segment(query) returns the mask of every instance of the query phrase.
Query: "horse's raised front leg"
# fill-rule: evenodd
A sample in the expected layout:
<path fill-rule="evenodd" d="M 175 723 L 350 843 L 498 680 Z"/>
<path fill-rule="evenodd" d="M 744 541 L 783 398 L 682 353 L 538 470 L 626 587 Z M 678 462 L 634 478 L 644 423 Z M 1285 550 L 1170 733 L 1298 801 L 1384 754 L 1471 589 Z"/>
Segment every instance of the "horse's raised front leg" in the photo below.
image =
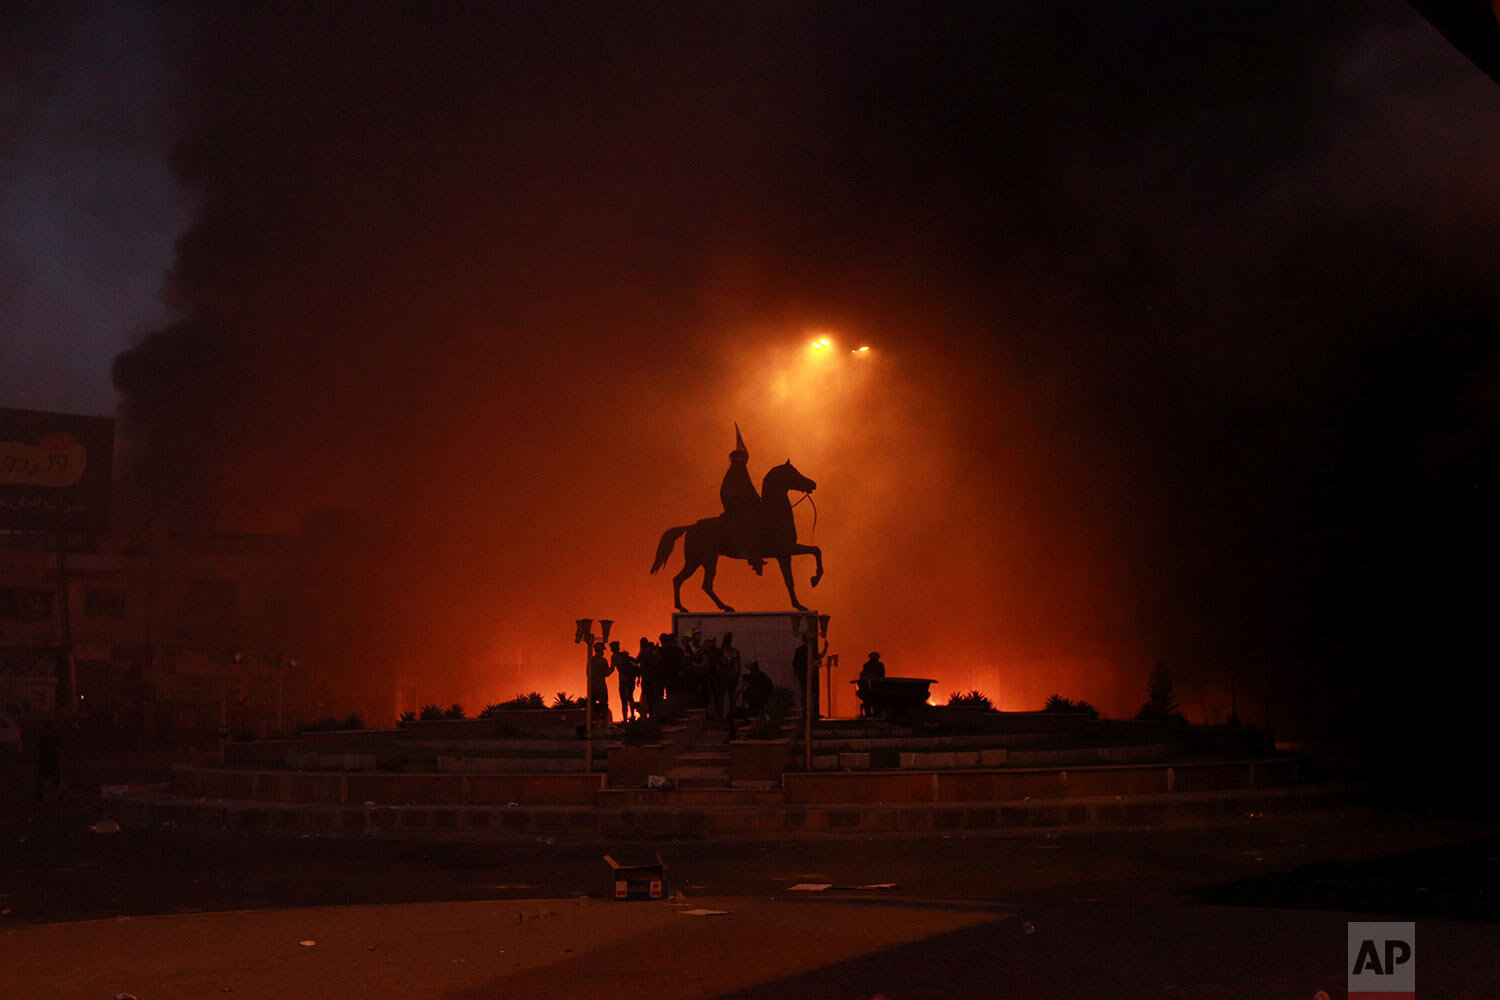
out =
<path fill-rule="evenodd" d="M 798 543 L 791 548 L 791 555 L 797 555 L 810 554 L 814 556 L 816 561 L 816 571 L 810 581 L 812 587 L 817 587 L 824 573 L 821 550 L 818 546 Z"/>
<path fill-rule="evenodd" d="M 704 574 L 702 584 L 702 589 L 723 612 L 732 612 L 735 610 L 719 599 L 713 589 L 713 582 L 716 575 L 717 561 L 717 556 L 711 556 L 704 564 Z"/>
<path fill-rule="evenodd" d="M 782 574 L 793 608 L 800 611 L 808 610 L 797 600 L 791 571 L 790 554 L 776 556 L 778 561 Z"/>

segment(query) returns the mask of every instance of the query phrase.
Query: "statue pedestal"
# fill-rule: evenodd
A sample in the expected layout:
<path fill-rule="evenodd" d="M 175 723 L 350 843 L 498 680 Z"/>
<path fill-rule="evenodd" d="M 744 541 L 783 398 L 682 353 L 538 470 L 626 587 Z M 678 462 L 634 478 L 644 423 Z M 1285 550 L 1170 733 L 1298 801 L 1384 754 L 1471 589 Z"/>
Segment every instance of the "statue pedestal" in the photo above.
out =
<path fill-rule="evenodd" d="M 753 660 L 759 661 L 762 671 L 769 675 L 775 684 L 797 690 L 799 685 L 792 666 L 794 653 L 802 640 L 797 630 L 808 612 L 781 611 L 777 612 L 735 612 L 673 613 L 671 630 L 680 637 L 698 629 L 703 637 L 713 637 L 717 641 L 727 632 L 732 632 L 734 645 L 740 651 L 742 663 L 746 666 Z"/>

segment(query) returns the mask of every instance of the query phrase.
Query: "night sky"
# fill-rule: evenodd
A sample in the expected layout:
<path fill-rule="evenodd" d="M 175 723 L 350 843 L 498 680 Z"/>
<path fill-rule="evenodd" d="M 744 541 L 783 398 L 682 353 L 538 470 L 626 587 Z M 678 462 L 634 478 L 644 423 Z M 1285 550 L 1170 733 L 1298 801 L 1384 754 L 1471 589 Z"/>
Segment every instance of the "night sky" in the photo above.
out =
<path fill-rule="evenodd" d="M 1223 719 L 1230 670 L 1239 677 L 1242 716 L 1259 718 L 1269 677 L 1273 722 L 1308 730 L 1313 714 L 1351 724 L 1409 697 L 1412 672 L 1451 678 L 1445 699 L 1494 655 L 1496 477 L 1500 462 L 1500 89 L 1405 5 L 1271 2 L 1238 13 L 1215 5 L 760 3 L 696 4 L 25 4 L 0 42 L 0 339 L 0 404 L 120 415 L 122 487 L 214 529 L 292 531 L 311 508 L 341 508 L 382 544 L 371 578 L 383 613 L 362 632 L 381 664 L 484 684 L 495 699 L 570 684 L 573 617 L 615 617 L 628 639 L 666 629 L 671 583 L 645 573 L 661 530 L 711 514 L 738 420 L 756 478 L 787 457 L 821 486 L 800 527 L 826 551 L 826 582 L 801 597 L 834 617 L 834 646 L 854 667 L 875 648 L 897 673 L 939 677 L 941 693 L 978 686 L 1007 708 L 1037 707 L 1054 690 L 1124 715 L 1140 705 L 1150 664 L 1165 657 L 1192 717 Z M 723 566 L 718 592 L 742 610 L 786 606 L 778 580 Z"/>

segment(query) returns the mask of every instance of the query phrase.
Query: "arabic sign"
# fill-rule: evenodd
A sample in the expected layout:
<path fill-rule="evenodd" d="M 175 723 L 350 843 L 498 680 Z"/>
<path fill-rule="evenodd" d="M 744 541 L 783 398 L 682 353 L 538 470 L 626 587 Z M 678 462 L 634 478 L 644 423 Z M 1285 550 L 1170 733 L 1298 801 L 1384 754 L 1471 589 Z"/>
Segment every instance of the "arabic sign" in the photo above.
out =
<path fill-rule="evenodd" d="M 113 419 L 0 408 L 0 530 L 101 532 L 107 529 L 114 431 Z"/>

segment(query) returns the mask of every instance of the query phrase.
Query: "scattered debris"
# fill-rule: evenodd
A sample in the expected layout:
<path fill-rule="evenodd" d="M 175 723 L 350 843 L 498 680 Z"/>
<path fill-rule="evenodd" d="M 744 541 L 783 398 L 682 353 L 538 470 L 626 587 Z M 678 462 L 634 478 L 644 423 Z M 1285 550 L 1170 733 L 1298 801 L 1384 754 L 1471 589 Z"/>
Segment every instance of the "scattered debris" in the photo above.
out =
<path fill-rule="evenodd" d="M 808 892 L 825 891 L 833 887 L 831 883 L 800 883 L 789 887 L 789 891 L 797 891 Z"/>
<path fill-rule="evenodd" d="M 309 939 L 299 941 L 299 944 L 304 947 L 313 947 L 318 943 L 314 940 Z"/>
<path fill-rule="evenodd" d="M 7 916 L 13 914 L 13 908 L 7 907 L 0 910 L 0 916 Z"/>
<path fill-rule="evenodd" d="M 669 782 L 667 777 L 662 775 L 647 775 L 645 782 L 645 788 L 655 790 L 662 790 L 669 788 Z"/>
<path fill-rule="evenodd" d="M 115 1000 L 140 1000 L 136 995 L 124 992 L 117 993 Z"/>
<path fill-rule="evenodd" d="M 665 890 L 666 879 L 664 861 L 658 851 L 656 864 L 622 865 L 607 854 L 603 858 L 613 871 L 613 899 L 618 900 L 661 899 L 668 894 Z"/>
<path fill-rule="evenodd" d="M 876 883 L 853 887 L 862 890 L 888 890 L 898 888 L 898 883 Z"/>
<path fill-rule="evenodd" d="M 90 826 L 90 829 L 97 834 L 111 834 L 119 832 L 121 828 L 117 822 L 111 819 L 104 819 L 96 822 Z"/>
<path fill-rule="evenodd" d="M 1036 932 L 1036 927 L 1029 921 L 1025 921 L 1022 926 L 1023 932 L 1027 935 L 1034 935 Z"/>
<path fill-rule="evenodd" d="M 1330 996 L 1325 990 L 1320 990 L 1314 995 L 1313 1000 L 1330 1000 Z"/>
<path fill-rule="evenodd" d="M 695 908 L 696 909 L 683 910 L 679 911 L 682 915 L 701 916 L 729 915 L 731 911 L 715 910 L 711 909 Z"/>

